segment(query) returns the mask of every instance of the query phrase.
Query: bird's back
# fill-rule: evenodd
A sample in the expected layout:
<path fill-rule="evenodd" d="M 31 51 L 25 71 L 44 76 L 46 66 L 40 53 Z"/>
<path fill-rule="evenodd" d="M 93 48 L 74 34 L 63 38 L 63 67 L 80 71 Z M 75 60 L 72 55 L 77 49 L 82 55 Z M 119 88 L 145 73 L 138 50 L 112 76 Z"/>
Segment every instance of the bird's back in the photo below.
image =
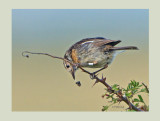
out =
<path fill-rule="evenodd" d="M 82 66 L 87 67 L 94 67 L 92 68 L 98 67 L 98 68 L 103 66 L 107 63 L 106 62 L 107 57 L 105 55 L 104 57 L 104 52 L 111 48 L 120 42 L 122 41 L 118 40 L 112 40 L 101 37 L 98 37 L 94 38 L 89 38 L 83 39 L 80 41 L 71 46 L 67 51 L 65 55 L 68 59 L 73 61 L 75 63 L 80 63 Z"/>

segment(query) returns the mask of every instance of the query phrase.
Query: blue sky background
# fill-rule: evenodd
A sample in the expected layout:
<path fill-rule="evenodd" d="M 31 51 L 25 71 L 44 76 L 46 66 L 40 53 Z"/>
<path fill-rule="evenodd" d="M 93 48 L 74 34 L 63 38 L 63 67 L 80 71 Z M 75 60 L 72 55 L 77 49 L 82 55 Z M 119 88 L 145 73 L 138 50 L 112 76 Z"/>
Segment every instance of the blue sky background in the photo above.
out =
<path fill-rule="evenodd" d="M 102 36 L 111 39 L 119 39 L 123 41 L 123 46 L 128 44 L 133 45 L 138 45 L 142 49 L 146 47 L 148 48 L 148 34 L 149 20 L 148 18 L 149 14 L 147 9 L 140 9 L 142 10 L 136 9 L 95 9 L 55 9 L 37 10 L 29 9 L 31 10 L 26 9 L 22 10 L 14 9 L 12 13 L 12 23 L 13 49 L 20 46 L 24 48 L 25 47 L 31 49 L 35 48 L 40 49 L 44 48 L 51 49 L 56 48 L 60 52 L 59 48 L 64 51 L 72 44 L 84 38 Z"/>

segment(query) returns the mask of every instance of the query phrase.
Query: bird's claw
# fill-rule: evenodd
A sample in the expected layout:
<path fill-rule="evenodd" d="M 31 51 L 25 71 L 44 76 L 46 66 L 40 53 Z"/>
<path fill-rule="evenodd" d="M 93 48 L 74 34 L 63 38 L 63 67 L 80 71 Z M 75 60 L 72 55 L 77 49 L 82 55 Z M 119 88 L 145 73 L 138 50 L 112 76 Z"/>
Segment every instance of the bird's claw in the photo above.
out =
<path fill-rule="evenodd" d="M 95 79 L 95 77 L 99 74 L 95 75 L 97 73 L 94 72 L 90 74 L 90 77 L 92 80 Z"/>

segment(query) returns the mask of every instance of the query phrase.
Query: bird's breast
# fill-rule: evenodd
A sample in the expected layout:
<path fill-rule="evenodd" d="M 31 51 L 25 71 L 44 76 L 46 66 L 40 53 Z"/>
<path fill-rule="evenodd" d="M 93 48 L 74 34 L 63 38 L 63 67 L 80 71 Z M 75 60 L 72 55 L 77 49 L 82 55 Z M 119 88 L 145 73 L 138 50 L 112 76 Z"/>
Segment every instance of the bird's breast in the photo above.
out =
<path fill-rule="evenodd" d="M 90 43 L 87 43 L 83 44 L 83 46 L 79 46 L 76 48 L 72 48 L 74 49 L 70 50 L 70 56 L 72 60 L 74 63 L 78 63 L 83 67 L 95 68 L 99 68 L 103 67 L 107 64 L 109 64 L 113 61 L 114 55 L 114 53 L 109 51 L 110 52 L 105 53 L 102 49 Z"/>
<path fill-rule="evenodd" d="M 107 64 L 110 64 L 112 62 L 112 58 L 113 58 L 111 54 L 103 54 L 105 53 L 98 50 L 97 51 L 91 50 L 93 51 L 87 51 L 87 53 L 82 53 L 78 55 L 78 57 L 80 61 L 79 61 L 81 66 L 84 67 L 95 68 L 99 68 L 103 67 Z"/>

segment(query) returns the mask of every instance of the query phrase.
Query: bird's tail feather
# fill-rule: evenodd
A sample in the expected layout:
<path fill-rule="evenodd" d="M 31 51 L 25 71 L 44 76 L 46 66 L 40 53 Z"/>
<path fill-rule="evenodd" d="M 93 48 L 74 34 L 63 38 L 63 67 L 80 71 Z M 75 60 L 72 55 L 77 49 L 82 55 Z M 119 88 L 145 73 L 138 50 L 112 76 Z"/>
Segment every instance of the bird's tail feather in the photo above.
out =
<path fill-rule="evenodd" d="M 111 50 L 138 50 L 138 48 L 134 46 L 127 46 L 125 47 L 115 47 L 109 49 Z"/>

